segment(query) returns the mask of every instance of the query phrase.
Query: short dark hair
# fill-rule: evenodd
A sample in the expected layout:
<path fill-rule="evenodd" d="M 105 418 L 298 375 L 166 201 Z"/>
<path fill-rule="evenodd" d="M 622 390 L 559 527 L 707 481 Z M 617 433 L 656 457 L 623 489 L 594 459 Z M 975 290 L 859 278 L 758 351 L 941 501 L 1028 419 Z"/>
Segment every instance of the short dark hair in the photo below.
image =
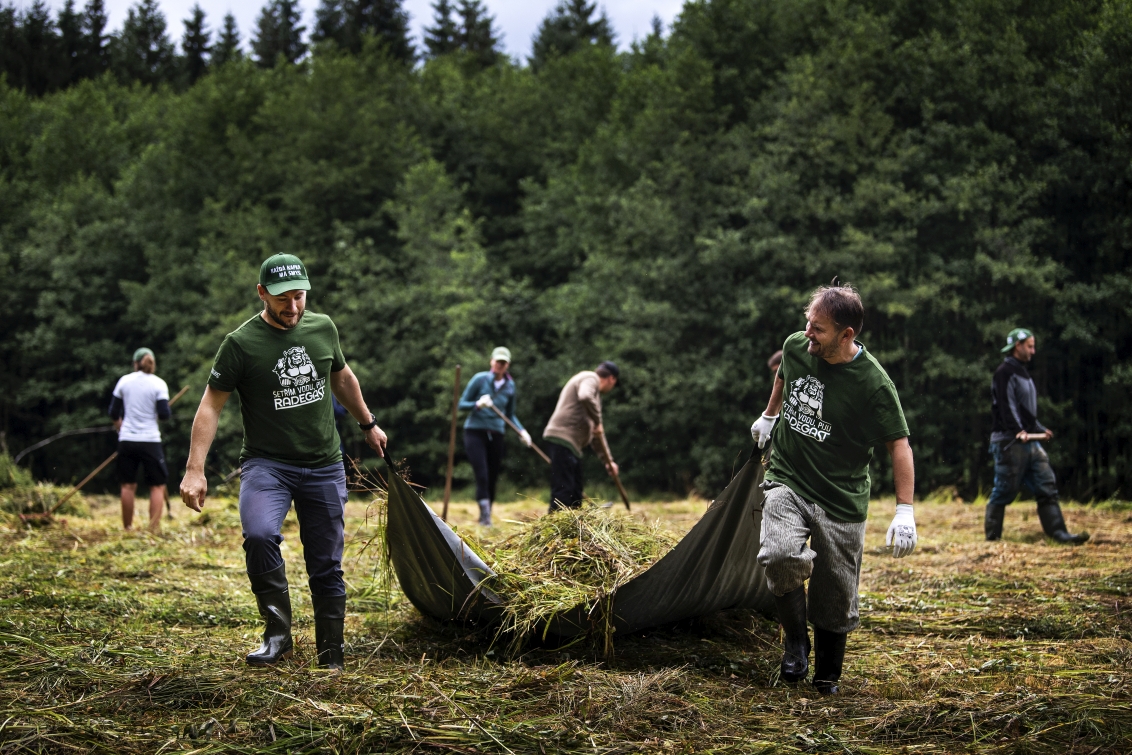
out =
<path fill-rule="evenodd" d="M 850 285 L 821 286 L 812 293 L 806 312 L 807 316 L 813 311 L 830 317 L 840 331 L 852 327 L 856 335 L 863 329 L 864 309 L 860 296 L 856 289 Z"/>
<path fill-rule="evenodd" d="M 599 377 L 604 378 L 612 376 L 613 377 L 619 379 L 619 367 L 614 363 L 608 360 L 603 362 L 594 370 Z"/>
<path fill-rule="evenodd" d="M 769 369 L 775 369 L 782 363 L 783 351 L 780 349 L 773 353 L 767 360 L 767 365 Z"/>

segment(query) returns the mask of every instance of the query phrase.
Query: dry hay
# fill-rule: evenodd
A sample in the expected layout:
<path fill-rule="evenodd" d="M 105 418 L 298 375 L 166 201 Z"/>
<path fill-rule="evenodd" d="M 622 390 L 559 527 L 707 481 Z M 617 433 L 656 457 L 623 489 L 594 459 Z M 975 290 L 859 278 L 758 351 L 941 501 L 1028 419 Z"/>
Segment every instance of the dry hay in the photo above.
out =
<path fill-rule="evenodd" d="M 595 630 L 592 635 L 607 654 L 611 649 L 613 629 L 607 605 L 618 588 L 645 570 L 674 547 L 678 539 L 660 527 L 659 521 L 645 523 L 623 512 L 608 509 L 589 503 L 581 508 L 560 510 L 521 525 L 518 531 L 493 546 L 476 545 L 482 556 L 496 574 L 488 583 L 489 588 L 504 600 L 504 617 L 500 632 L 510 637 L 509 648 L 514 651 L 521 648 L 526 641 L 545 633 L 548 621 L 581 605 L 594 622 Z"/>

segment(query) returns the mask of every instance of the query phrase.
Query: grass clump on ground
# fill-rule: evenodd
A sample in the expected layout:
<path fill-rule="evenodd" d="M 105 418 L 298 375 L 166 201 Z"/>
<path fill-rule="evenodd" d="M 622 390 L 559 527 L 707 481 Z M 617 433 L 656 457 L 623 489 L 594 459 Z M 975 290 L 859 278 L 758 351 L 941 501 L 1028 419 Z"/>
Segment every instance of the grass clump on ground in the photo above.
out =
<path fill-rule="evenodd" d="M 520 529 L 486 550 L 485 560 L 497 574 L 489 583 L 490 589 L 504 599 L 504 619 L 500 632 L 511 637 L 510 647 L 514 651 L 544 630 L 547 622 L 557 615 L 582 605 L 589 616 L 600 610 L 600 623 L 596 638 L 607 653 L 612 647 L 612 629 L 605 609 L 615 590 L 646 569 L 675 546 L 677 538 L 662 529 L 658 521 L 646 523 L 623 512 L 604 508 L 590 503 L 578 509 L 561 510 L 519 525 Z"/>
<path fill-rule="evenodd" d="M 42 482 L 35 482 L 30 472 L 14 464 L 8 454 L 0 454 L 0 511 L 12 514 L 41 514 L 51 510 L 72 488 Z M 68 499 L 55 513 L 63 515 L 90 517 L 90 508 L 81 493 L 77 493 Z"/>

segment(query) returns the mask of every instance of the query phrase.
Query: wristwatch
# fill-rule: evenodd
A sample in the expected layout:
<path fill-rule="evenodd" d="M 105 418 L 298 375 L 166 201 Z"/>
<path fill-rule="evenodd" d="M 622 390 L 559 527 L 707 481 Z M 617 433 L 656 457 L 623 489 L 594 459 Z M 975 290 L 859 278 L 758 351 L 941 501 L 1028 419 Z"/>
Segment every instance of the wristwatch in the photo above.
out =
<path fill-rule="evenodd" d="M 365 424 L 358 423 L 359 428 L 364 432 L 365 432 L 375 427 L 378 423 L 375 416 L 371 412 L 371 421 Z"/>

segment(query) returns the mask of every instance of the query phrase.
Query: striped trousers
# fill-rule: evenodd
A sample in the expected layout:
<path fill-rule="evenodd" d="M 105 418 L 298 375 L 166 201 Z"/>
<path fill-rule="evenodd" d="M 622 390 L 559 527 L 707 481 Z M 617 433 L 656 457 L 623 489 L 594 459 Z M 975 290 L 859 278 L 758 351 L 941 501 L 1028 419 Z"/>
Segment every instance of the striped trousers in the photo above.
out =
<path fill-rule="evenodd" d="M 804 499 L 788 487 L 779 483 L 766 482 L 758 561 L 764 568 L 769 588 L 777 596 L 784 595 L 810 581 L 808 593 L 808 619 L 814 626 L 832 632 L 850 632 L 859 626 L 858 590 L 866 524 L 845 522 L 834 519 L 819 506 Z"/>

